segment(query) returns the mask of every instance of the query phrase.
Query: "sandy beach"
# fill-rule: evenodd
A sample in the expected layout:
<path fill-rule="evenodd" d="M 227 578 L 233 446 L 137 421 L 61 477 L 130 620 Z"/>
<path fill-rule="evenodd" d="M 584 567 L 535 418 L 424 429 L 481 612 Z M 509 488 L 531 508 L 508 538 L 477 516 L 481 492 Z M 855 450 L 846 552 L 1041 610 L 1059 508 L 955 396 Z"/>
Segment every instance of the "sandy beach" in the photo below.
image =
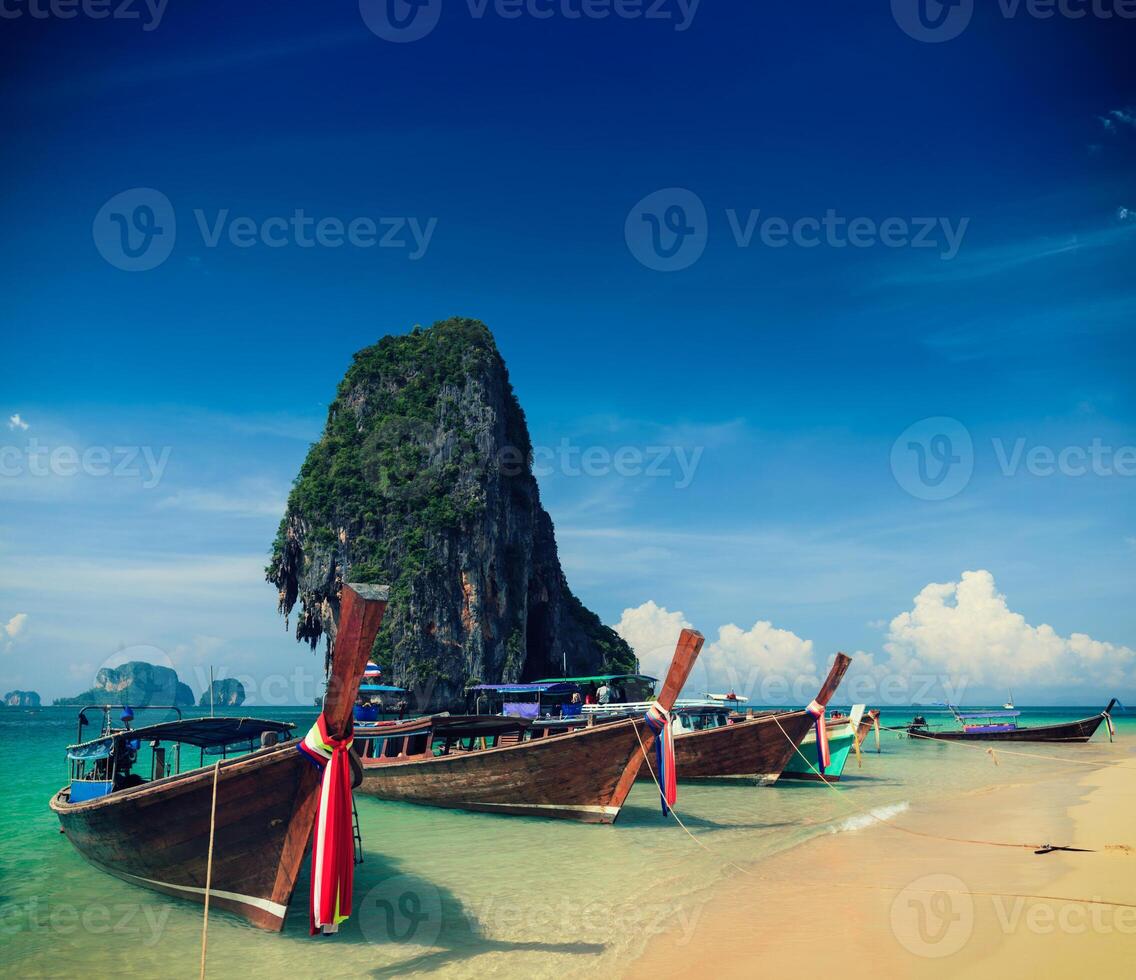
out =
<path fill-rule="evenodd" d="M 1096 769 L 1055 765 L 1060 774 L 1040 781 L 1013 784 L 1013 766 L 1002 763 L 1008 783 L 971 793 L 945 795 L 940 806 L 920 805 L 862 830 L 822 836 L 733 877 L 704 907 L 694 927 L 660 935 L 629 971 L 630 976 L 682 975 L 705 968 L 709 960 L 761 961 L 762 969 L 869 970 L 884 976 L 1070 976 L 1076 971 L 1110 969 L 1130 958 L 1136 936 L 1136 835 L 1130 815 L 1136 802 L 1136 762 L 1125 750 L 1113 765 Z M 1032 845 L 1048 843 L 1088 848 L 1090 853 L 1056 852 L 1037 856 Z"/>

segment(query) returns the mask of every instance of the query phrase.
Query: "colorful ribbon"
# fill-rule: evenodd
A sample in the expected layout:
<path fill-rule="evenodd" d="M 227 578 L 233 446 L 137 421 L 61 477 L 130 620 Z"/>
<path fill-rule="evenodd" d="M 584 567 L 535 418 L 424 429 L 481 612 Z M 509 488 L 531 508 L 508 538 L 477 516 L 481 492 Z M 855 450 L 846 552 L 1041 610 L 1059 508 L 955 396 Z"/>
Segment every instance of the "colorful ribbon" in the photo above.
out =
<path fill-rule="evenodd" d="M 817 752 L 817 763 L 819 772 L 822 776 L 831 762 L 830 752 L 825 721 L 825 706 L 814 700 L 806 707 L 805 711 L 815 718 L 815 728 Z"/>
<path fill-rule="evenodd" d="M 334 933 L 351 912 L 354 863 L 351 774 L 349 756 L 353 735 L 350 720 L 345 738 L 337 739 L 329 733 L 323 713 L 297 747 L 322 770 L 319 802 L 315 820 L 312 850 L 310 913 L 310 934 Z"/>
<path fill-rule="evenodd" d="M 1115 735 L 1115 729 L 1113 721 L 1109 712 L 1105 711 L 1102 714 L 1106 724 L 1110 739 L 1110 741 L 1114 739 Z"/>
<path fill-rule="evenodd" d="M 648 708 L 644 719 L 648 728 L 655 736 L 656 772 L 661 793 L 661 805 L 663 816 L 668 815 L 677 798 L 677 778 L 674 748 L 674 737 L 671 724 L 671 715 L 657 700 Z"/>

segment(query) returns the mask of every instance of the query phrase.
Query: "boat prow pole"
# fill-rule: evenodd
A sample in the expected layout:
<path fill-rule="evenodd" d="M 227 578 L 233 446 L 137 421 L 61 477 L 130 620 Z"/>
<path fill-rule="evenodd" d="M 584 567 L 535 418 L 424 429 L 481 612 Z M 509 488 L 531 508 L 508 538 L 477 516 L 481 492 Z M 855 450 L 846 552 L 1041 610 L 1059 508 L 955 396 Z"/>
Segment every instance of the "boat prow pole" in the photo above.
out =
<path fill-rule="evenodd" d="M 821 706 L 826 706 L 835 694 L 846 672 L 852 661 L 845 653 L 838 652 L 826 678 L 819 691 L 816 700 Z"/>
<path fill-rule="evenodd" d="M 704 636 L 696 630 L 686 628 L 681 631 L 672 660 L 657 701 L 666 711 L 670 711 L 690 674 L 704 643 Z M 644 754 L 649 753 L 654 744 L 655 737 L 648 726 L 639 719 L 632 719 L 629 723 L 635 726 L 639 733 L 639 739 L 613 794 L 611 805 L 618 808 L 622 806 L 636 779 L 644 760 Z"/>

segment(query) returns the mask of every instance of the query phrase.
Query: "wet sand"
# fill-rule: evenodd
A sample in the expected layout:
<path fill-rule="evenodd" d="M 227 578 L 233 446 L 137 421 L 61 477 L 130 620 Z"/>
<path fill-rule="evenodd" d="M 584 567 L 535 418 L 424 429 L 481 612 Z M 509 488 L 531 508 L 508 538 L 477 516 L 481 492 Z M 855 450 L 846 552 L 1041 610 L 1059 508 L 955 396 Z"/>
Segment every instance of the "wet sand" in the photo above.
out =
<path fill-rule="evenodd" d="M 1006 976 L 1067 977 L 1082 972 L 1112 971 L 1131 959 L 1136 940 L 1136 760 L 1125 751 L 1114 766 L 1098 769 L 1057 764 L 1058 776 L 1014 785 L 1011 765 L 1004 784 L 969 793 L 950 793 L 934 806 L 925 803 L 864 829 L 820 837 L 737 874 L 704 905 L 692 928 L 671 930 L 651 940 L 646 952 L 626 972 L 631 977 L 695 975 L 713 965 L 760 962 L 760 970 L 865 970 L 886 977 Z M 1048 843 L 1091 848 L 1093 853 L 1056 852 L 1036 856 L 1032 845 Z"/>

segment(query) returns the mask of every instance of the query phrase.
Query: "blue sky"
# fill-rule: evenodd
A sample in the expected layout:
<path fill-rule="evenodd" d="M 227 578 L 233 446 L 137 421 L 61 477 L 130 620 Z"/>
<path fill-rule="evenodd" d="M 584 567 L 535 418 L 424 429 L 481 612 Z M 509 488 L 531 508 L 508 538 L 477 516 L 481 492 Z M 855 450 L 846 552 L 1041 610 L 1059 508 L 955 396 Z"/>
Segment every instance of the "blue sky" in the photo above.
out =
<path fill-rule="evenodd" d="M 0 492 L 0 687 L 72 694 L 121 648 L 160 649 L 198 692 L 203 664 L 254 678 L 317 662 L 286 636 L 260 572 L 288 488 L 353 352 L 383 335 L 458 314 L 483 319 L 496 334 L 538 446 L 636 452 L 672 474 L 616 473 L 600 461 L 580 476 L 561 453 L 540 478 L 571 585 L 610 624 L 650 601 L 716 637 L 721 626 L 769 621 L 823 658 L 837 649 L 870 653 L 879 669 L 977 662 L 1009 634 L 997 675 L 975 671 L 975 699 L 1003 689 L 1049 701 L 1087 672 L 1073 635 L 1104 643 L 1132 697 L 1136 545 L 1134 423 L 1136 200 L 1136 28 L 1128 20 L 1038 18 L 982 5 L 958 37 L 929 44 L 905 33 L 889 5 L 662 5 L 669 19 L 571 17 L 571 2 L 546 19 L 448 1 L 425 37 L 395 44 L 369 30 L 356 4 L 263 11 L 171 1 L 159 17 L 5 20 L 3 189 L 2 385 L 0 445 L 11 449 Z M 982 602 L 914 632 L 893 624 L 931 583 L 960 583 L 964 572 L 987 572 L 1007 610 L 992 617 Z M 969 440 L 941 500 L 909 493 L 915 458 L 956 422 Z M 147 271 L 124 271 L 110 212 L 146 224 L 138 205 L 152 205 L 169 255 Z M 107 447 L 120 475 L 32 475 L 29 440 L 49 449 Z M 387 244 L 303 245 L 288 222 L 304 217 L 370 223 Z M 673 272 L 652 267 L 650 230 L 677 203 L 693 229 Z M 862 246 L 811 240 L 825 215 L 862 222 Z M 1067 645 L 1051 647 L 1020 625 L 1051 628 Z M 802 222 L 797 238 L 777 247 L 777 225 Z M 152 456 L 129 461 L 114 447 L 146 447 Z M 1099 465 L 1075 475 L 1096 440 Z M 1046 451 L 1067 461 L 1050 474 Z"/>

